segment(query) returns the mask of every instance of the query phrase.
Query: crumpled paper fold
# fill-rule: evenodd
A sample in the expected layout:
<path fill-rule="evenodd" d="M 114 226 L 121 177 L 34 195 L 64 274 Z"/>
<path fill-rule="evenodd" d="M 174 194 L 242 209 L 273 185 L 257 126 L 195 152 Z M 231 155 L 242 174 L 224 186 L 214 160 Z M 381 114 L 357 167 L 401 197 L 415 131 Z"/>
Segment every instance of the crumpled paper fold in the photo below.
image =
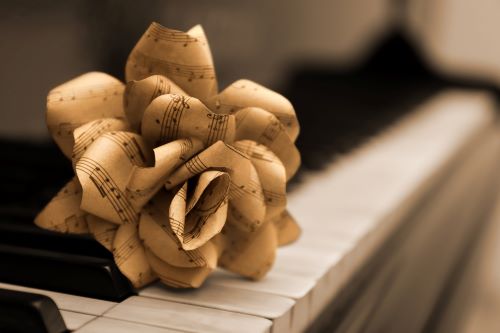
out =
<path fill-rule="evenodd" d="M 286 209 L 286 183 L 296 172 L 300 163 L 300 155 L 294 144 L 300 128 L 293 107 L 286 98 L 249 80 L 239 80 L 219 93 L 210 50 L 202 28 L 198 25 L 187 32 L 171 30 L 153 22 L 132 50 L 126 65 L 126 84 L 104 73 L 93 72 L 82 75 L 53 89 L 47 97 L 47 124 L 52 137 L 65 155 L 71 159 L 75 175 L 36 217 L 35 222 L 40 227 L 66 233 L 89 233 L 113 254 L 117 266 L 136 288 L 158 279 L 172 287 L 198 287 L 217 266 L 253 279 L 260 279 L 273 265 L 277 246 L 293 242 L 301 231 Z"/>

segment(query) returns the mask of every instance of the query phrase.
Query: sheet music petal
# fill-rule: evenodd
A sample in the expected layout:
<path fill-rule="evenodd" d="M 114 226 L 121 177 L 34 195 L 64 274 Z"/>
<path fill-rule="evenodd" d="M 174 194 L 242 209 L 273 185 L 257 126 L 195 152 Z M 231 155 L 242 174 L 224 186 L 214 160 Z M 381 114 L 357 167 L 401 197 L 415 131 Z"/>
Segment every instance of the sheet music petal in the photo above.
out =
<path fill-rule="evenodd" d="M 261 85 L 249 80 L 242 79 L 233 83 L 217 95 L 213 96 L 206 102 L 208 107 L 215 112 L 223 114 L 233 114 L 241 109 L 249 107 L 256 107 L 264 109 L 271 113 L 282 123 L 292 142 L 295 142 L 300 130 L 300 127 L 292 104 L 283 96 Z"/>
<path fill-rule="evenodd" d="M 172 81 L 163 75 L 153 75 L 141 80 L 137 80 L 129 81 L 126 85 L 124 96 L 124 110 L 131 127 L 132 127 L 135 132 L 140 130 L 141 123 L 144 112 L 147 107 L 155 98 L 164 94 L 171 94 L 188 96 L 186 92 L 185 92 Z"/>
<path fill-rule="evenodd" d="M 230 222 L 226 225 L 224 237 L 227 244 L 219 260 L 220 266 L 233 272 L 252 279 L 261 279 L 271 268 L 275 260 L 277 245 L 277 240 L 276 229 L 273 223 L 269 222 L 265 223 L 261 228 L 249 233 L 243 231 L 232 223 Z"/>
<path fill-rule="evenodd" d="M 186 97 L 181 95 L 165 94 L 154 99 L 144 112 L 142 123 L 141 132 L 146 141 L 152 145 L 157 146 L 173 140 L 184 138 L 195 138 L 201 140 L 207 147 L 219 140 L 227 142 L 234 142 L 235 134 L 235 118 L 231 115 L 222 115 L 214 113 L 196 98 Z"/>
<path fill-rule="evenodd" d="M 157 23 L 152 23 L 140 39 L 130 54 L 127 61 L 125 73 L 127 81 L 140 80 L 154 74 L 159 74 L 169 78 L 190 95 L 204 101 L 217 93 L 217 82 L 210 49 L 202 27 L 198 25 L 187 32 L 178 31 L 166 28 Z"/>
<path fill-rule="evenodd" d="M 87 221 L 88 213 L 80 208 L 80 206 L 82 195 L 82 190 L 75 176 L 73 179 L 68 182 L 36 217 L 34 222 L 38 226 L 49 230 L 67 233 L 88 233 L 89 231 Z"/>
<path fill-rule="evenodd" d="M 130 281 L 134 287 L 141 287 L 153 281 L 157 278 L 155 273 L 149 261 L 146 256 L 145 250 L 139 238 L 137 230 L 137 223 L 132 222 L 130 223 L 120 225 L 117 230 L 114 238 L 112 252 L 116 263 L 120 270 Z"/>
<path fill-rule="evenodd" d="M 48 129 L 54 140 L 65 155 L 70 158 L 74 146 L 73 133 L 74 129 L 90 121 L 102 118 L 124 118 L 123 103 L 122 103 L 124 88 L 124 84 L 115 78 L 107 74 L 99 72 L 90 72 L 73 79 L 51 90 L 48 95 L 47 100 L 47 110 L 46 117 Z"/>
<path fill-rule="evenodd" d="M 301 229 L 295 220 L 290 214 L 287 210 L 283 210 L 279 216 L 272 220 L 276 228 L 278 240 L 278 246 L 290 244 L 299 238 L 301 233 Z"/>
<path fill-rule="evenodd" d="M 281 214 L 286 207 L 286 170 L 281 161 L 269 148 L 254 141 L 246 140 L 234 142 L 236 148 L 248 155 L 257 173 L 261 185 L 266 207 L 266 220 L 273 220 L 277 215 Z"/>
<path fill-rule="evenodd" d="M 253 140 L 266 146 L 274 152 L 279 158 L 285 167 L 288 181 L 297 171 L 300 164 L 300 155 L 292 140 L 287 133 L 284 126 L 280 122 L 275 115 L 261 108 L 250 107 L 238 110 L 235 114 L 237 126 L 236 133 L 236 140 Z"/>

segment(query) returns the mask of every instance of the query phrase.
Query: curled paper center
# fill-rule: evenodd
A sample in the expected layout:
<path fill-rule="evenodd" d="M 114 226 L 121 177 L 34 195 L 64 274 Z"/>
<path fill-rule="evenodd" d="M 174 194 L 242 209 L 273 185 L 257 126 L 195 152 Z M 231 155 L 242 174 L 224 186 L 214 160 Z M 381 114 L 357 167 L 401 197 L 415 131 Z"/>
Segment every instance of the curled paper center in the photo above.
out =
<path fill-rule="evenodd" d="M 210 273 L 218 266 L 252 279 L 259 279 L 269 271 L 274 261 L 277 246 L 293 242 L 301 231 L 286 209 L 286 184 L 300 166 L 300 155 L 294 144 L 300 129 L 293 107 L 286 98 L 249 80 L 238 80 L 219 93 L 209 45 L 200 25 L 187 32 L 171 30 L 153 22 L 132 50 L 126 65 L 126 84 L 104 73 L 94 72 L 84 74 L 53 89 L 47 97 L 47 124 L 52 137 L 65 155 L 71 159 L 75 175 L 36 217 L 35 222 L 40 227 L 65 233 L 88 233 L 111 252 L 119 269 L 135 287 L 141 287 L 157 279 L 172 287 L 199 287 Z"/>

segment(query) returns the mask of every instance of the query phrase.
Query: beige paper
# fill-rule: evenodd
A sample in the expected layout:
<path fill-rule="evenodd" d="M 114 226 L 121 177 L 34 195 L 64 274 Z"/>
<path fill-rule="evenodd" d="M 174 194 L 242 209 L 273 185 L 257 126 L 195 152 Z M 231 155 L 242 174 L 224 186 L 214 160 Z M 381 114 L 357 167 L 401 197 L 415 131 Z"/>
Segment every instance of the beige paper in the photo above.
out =
<path fill-rule="evenodd" d="M 82 75 L 52 90 L 47 101 L 47 123 L 54 140 L 72 161 L 76 176 L 53 199 L 36 218 L 35 223 L 44 228 L 67 233 L 89 233 L 113 254 L 117 266 L 136 288 L 158 279 L 173 287 L 198 287 L 218 265 L 241 275 L 255 279 L 262 278 L 273 265 L 277 246 L 292 242 L 300 235 L 300 228 L 286 210 L 286 183 L 296 172 L 300 164 L 300 156 L 294 144 L 299 128 L 293 107 L 283 96 L 247 80 L 239 80 L 219 94 L 208 44 L 201 28 L 197 26 L 186 33 L 167 29 L 153 22 L 133 50 L 126 65 L 127 85 L 106 74 L 94 72 Z"/>

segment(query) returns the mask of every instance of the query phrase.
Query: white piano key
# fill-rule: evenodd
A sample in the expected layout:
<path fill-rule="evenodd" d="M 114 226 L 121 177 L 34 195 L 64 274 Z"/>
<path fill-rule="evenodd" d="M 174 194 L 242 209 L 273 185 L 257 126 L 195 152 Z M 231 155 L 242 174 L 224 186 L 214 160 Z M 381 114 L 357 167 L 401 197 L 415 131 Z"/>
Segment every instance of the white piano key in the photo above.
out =
<path fill-rule="evenodd" d="M 218 285 L 246 290 L 262 292 L 278 295 L 295 299 L 299 299 L 305 296 L 313 288 L 314 284 L 313 280 L 298 277 L 286 276 L 277 273 L 271 272 L 262 279 L 257 281 L 247 279 L 232 273 L 219 269 L 218 269 L 208 278 L 207 282 L 214 285 Z"/>
<path fill-rule="evenodd" d="M 492 116 L 489 97 L 483 94 L 450 92 L 439 96 L 422 106 L 421 111 L 412 115 L 384 134 L 333 165 L 324 172 L 312 175 L 289 196 L 288 205 L 290 211 L 303 227 L 302 238 L 290 246 L 315 251 L 320 255 L 326 251 L 341 251 L 342 258 L 316 282 L 311 298 L 310 312 L 314 318 L 373 253 L 401 221 L 410 209 L 426 193 L 437 171 L 442 169 L 461 148 L 479 130 L 491 122 Z"/>
<path fill-rule="evenodd" d="M 374 223 L 365 223 L 363 224 L 357 224 L 357 227 L 353 228 L 356 232 L 351 234 L 340 231 L 319 228 L 313 229 L 309 228 L 304 230 L 303 234 L 297 242 L 290 246 L 302 250 L 310 250 L 322 255 L 331 254 L 340 255 L 343 262 L 357 261 L 361 253 L 358 248 L 364 241 L 366 237 L 374 231 Z M 352 220 L 354 225 L 357 218 L 353 216 Z M 348 228 L 350 223 L 346 223 Z M 346 217 L 345 221 L 349 221 Z"/>
<path fill-rule="evenodd" d="M 326 253 L 348 253 L 350 250 L 356 243 L 351 240 L 345 239 L 342 235 L 330 234 L 331 235 L 324 234 L 320 236 L 316 237 L 311 234 L 306 235 L 295 242 L 295 244 L 291 245 L 297 248 L 312 249 Z"/>
<path fill-rule="evenodd" d="M 186 331 L 180 331 L 172 329 L 165 328 L 147 325 L 122 320 L 118 320 L 104 317 L 100 317 L 95 319 L 76 331 L 76 333 L 144 333 L 180 333 Z"/>
<path fill-rule="evenodd" d="M 451 92 L 437 97 L 423 107 L 423 112 L 418 112 L 401 123 L 393 130 L 383 135 L 373 144 L 365 145 L 340 164 L 309 178 L 311 179 L 289 196 L 289 207 L 300 222 L 302 214 L 309 223 L 325 224 L 325 217 L 331 217 L 327 212 L 357 211 L 376 212 L 393 206 L 394 199 L 400 203 L 400 189 L 414 189 L 425 177 L 429 176 L 429 170 L 433 170 L 449 156 L 460 141 L 466 139 L 479 124 L 491 116 L 483 107 L 485 95 L 466 93 L 462 97 Z M 446 136 L 441 134 L 446 126 Z M 409 182 L 415 185 L 408 187 Z"/>
<path fill-rule="evenodd" d="M 296 276 L 308 277 L 315 280 L 311 298 L 310 300 L 309 319 L 314 318 L 344 285 L 347 284 L 349 279 L 353 274 L 361 265 L 364 261 L 360 257 L 361 251 L 353 251 L 361 245 L 353 244 L 351 248 L 336 252 L 316 248 L 318 247 L 309 247 L 299 246 L 295 244 L 279 249 L 275 265 L 271 272 Z"/>
<path fill-rule="evenodd" d="M 315 280 L 309 303 L 308 323 L 328 304 L 334 295 L 347 281 L 348 274 L 347 273 L 348 266 L 347 262 L 349 257 L 344 253 L 334 253 L 292 246 L 288 246 L 280 249 L 274 266 L 272 272 L 294 276 L 298 276 L 311 278 Z"/>
<path fill-rule="evenodd" d="M 338 212 L 333 213 L 323 212 L 327 216 L 315 217 L 316 223 L 305 222 L 301 224 L 302 232 L 299 239 L 289 246 L 299 246 L 304 243 L 304 247 L 332 249 L 348 247 L 366 233 L 377 222 L 368 216 L 354 213 Z M 290 205 L 289 209 L 294 217 L 298 219 L 297 215 L 301 216 L 302 212 L 297 213 L 295 207 Z"/>
<path fill-rule="evenodd" d="M 285 275 L 307 278 L 317 280 L 321 278 L 331 267 L 338 263 L 341 258 L 340 252 L 315 252 L 295 246 L 285 246 L 285 247 L 278 249 L 276 260 L 271 271 Z"/>
<path fill-rule="evenodd" d="M 298 332 L 303 330 L 308 326 L 310 296 L 316 280 L 309 278 L 309 279 L 291 276 L 270 271 L 262 280 L 256 281 L 249 280 L 223 270 L 216 270 L 209 278 L 207 282 L 214 285 L 219 285 L 230 288 L 246 290 L 262 293 L 268 293 L 288 297 L 294 299 L 296 303 L 292 311 L 292 321 L 291 328 L 293 332 Z"/>
<path fill-rule="evenodd" d="M 138 296 L 133 296 L 120 303 L 104 314 L 105 317 L 121 320 L 126 320 L 148 325 L 174 329 L 191 332 L 256 332 L 270 332 L 272 324 L 270 320 L 254 316 L 209 308 Z"/>
<path fill-rule="evenodd" d="M 291 314 L 295 301 L 289 298 L 270 294 L 239 289 L 229 288 L 207 282 L 202 288 L 187 290 L 175 290 L 167 288 L 160 283 L 156 283 L 139 291 L 139 296 L 161 299 L 174 302 L 189 304 L 257 316 L 269 319 L 273 321 L 272 333 L 290 332 Z"/>
<path fill-rule="evenodd" d="M 52 299 L 60 310 L 64 310 L 97 316 L 101 315 L 118 303 L 108 301 L 73 295 L 57 292 L 33 288 L 27 287 L 4 283 L 0 283 L 0 288 L 35 293 L 46 295 Z"/>
<path fill-rule="evenodd" d="M 59 310 L 63 318 L 66 325 L 67 329 L 72 331 L 80 328 L 92 320 L 96 318 L 96 317 L 91 315 L 75 312 L 63 310 Z"/>

